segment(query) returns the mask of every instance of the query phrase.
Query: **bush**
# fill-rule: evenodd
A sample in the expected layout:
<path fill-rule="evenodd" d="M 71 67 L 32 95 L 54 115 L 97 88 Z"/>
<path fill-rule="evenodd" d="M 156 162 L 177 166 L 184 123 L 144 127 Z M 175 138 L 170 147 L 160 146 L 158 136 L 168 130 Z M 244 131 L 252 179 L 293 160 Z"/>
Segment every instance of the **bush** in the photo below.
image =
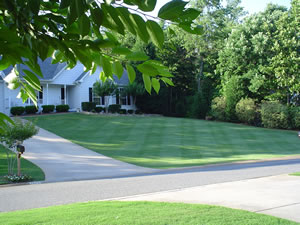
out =
<path fill-rule="evenodd" d="M 247 98 L 243 98 L 237 103 L 236 108 L 236 114 L 239 120 L 240 121 L 244 123 L 250 124 L 254 124 L 257 112 L 256 111 L 256 107 L 255 102 L 253 99 Z"/>
<path fill-rule="evenodd" d="M 96 108 L 96 103 L 94 102 L 83 102 L 81 104 L 83 112 L 84 111 L 86 111 L 90 112 L 94 109 Z"/>
<path fill-rule="evenodd" d="M 120 114 L 126 114 L 127 112 L 127 110 L 125 109 L 121 109 L 117 112 Z"/>
<path fill-rule="evenodd" d="M 54 111 L 55 107 L 54 105 L 43 105 L 42 108 L 43 108 L 42 112 L 45 113 L 49 113 Z"/>
<path fill-rule="evenodd" d="M 134 110 L 127 110 L 128 115 L 129 114 L 133 114 L 134 112 Z"/>
<path fill-rule="evenodd" d="M 21 107 L 11 107 L 10 112 L 12 115 L 17 116 L 21 115 L 25 112 L 25 108 L 20 106 Z"/>
<path fill-rule="evenodd" d="M 57 105 L 56 108 L 56 112 L 68 112 L 69 108 L 69 105 Z"/>
<path fill-rule="evenodd" d="M 300 107 L 290 107 L 290 120 L 291 128 L 296 129 L 300 129 Z"/>
<path fill-rule="evenodd" d="M 116 113 L 119 112 L 120 108 L 121 110 L 121 105 L 117 104 L 111 104 L 113 105 L 109 105 L 108 110 L 108 112 L 112 113 Z"/>
<path fill-rule="evenodd" d="M 28 114 L 34 114 L 39 110 L 35 107 L 37 106 L 26 106 L 25 109 L 25 113 Z"/>
<path fill-rule="evenodd" d="M 138 108 L 135 112 L 135 114 L 142 114 L 144 113 L 140 110 Z"/>
<path fill-rule="evenodd" d="M 264 126 L 264 127 L 271 128 L 282 128 L 286 129 L 289 128 L 289 112 L 288 107 L 277 102 L 264 102 L 262 103 L 261 114 L 262 122 Z"/>
<path fill-rule="evenodd" d="M 226 119 L 232 121 L 236 120 L 237 118 L 235 113 L 235 109 L 236 105 L 244 94 L 242 88 L 242 83 L 240 79 L 237 77 L 235 76 L 230 78 L 224 87 L 224 95 L 226 102 L 226 106 L 225 110 L 226 114 Z"/>
<path fill-rule="evenodd" d="M 212 100 L 211 110 L 211 114 L 214 119 L 222 121 L 226 121 L 226 111 L 225 113 L 226 105 L 225 98 L 223 97 L 217 97 Z"/>
<path fill-rule="evenodd" d="M 95 111 L 98 113 L 99 113 L 105 110 L 105 108 L 101 107 L 95 107 Z"/>

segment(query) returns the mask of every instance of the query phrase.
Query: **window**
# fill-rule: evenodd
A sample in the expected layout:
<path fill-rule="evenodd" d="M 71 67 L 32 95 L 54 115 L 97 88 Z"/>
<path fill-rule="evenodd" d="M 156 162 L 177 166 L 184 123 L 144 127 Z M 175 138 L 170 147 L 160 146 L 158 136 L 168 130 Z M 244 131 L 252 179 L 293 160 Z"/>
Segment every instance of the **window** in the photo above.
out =
<path fill-rule="evenodd" d="M 117 95 L 116 98 L 116 104 L 127 105 L 131 105 L 131 100 L 130 102 L 131 98 L 130 100 L 130 95 L 125 96 L 121 93 L 125 90 L 123 88 L 119 88 L 119 91 L 120 95 Z"/>
<path fill-rule="evenodd" d="M 41 92 L 40 90 L 37 94 L 37 98 L 38 104 L 43 104 L 43 86 L 41 86 Z M 26 103 L 31 104 L 31 101 L 28 101 L 27 99 Z"/>
<path fill-rule="evenodd" d="M 61 88 L 61 100 L 64 100 L 65 98 L 65 89 L 63 88 Z"/>
<path fill-rule="evenodd" d="M 102 97 L 100 96 L 96 96 L 93 92 L 92 88 L 89 88 L 89 102 L 95 102 L 97 106 L 98 105 L 103 105 L 105 104 L 105 100 L 103 96 Z"/>

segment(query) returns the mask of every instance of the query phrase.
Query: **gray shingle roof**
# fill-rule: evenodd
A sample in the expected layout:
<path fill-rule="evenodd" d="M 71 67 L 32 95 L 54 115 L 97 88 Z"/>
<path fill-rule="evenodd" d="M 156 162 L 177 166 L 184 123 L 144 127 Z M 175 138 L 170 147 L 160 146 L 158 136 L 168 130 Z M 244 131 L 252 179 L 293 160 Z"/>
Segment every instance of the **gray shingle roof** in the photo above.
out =
<path fill-rule="evenodd" d="M 40 66 L 43 76 L 44 77 L 39 79 L 42 80 L 50 80 L 54 78 L 57 73 L 63 69 L 66 65 L 66 63 L 61 63 L 53 64 L 51 63 L 52 59 L 50 58 L 48 58 L 44 60 L 46 61 L 42 61 L 41 59 L 38 59 L 38 62 Z M 22 64 L 20 65 L 21 73 L 19 74 L 24 75 L 22 71 L 24 69 L 31 70 L 25 65 Z"/>
<path fill-rule="evenodd" d="M 80 75 L 75 81 L 76 83 L 76 81 L 80 81 L 87 73 L 88 72 L 83 71 Z"/>
<path fill-rule="evenodd" d="M 123 74 L 121 78 L 122 79 L 117 79 L 119 78 L 115 75 L 113 75 L 114 80 L 117 85 L 121 86 L 125 86 L 129 84 L 129 82 L 128 75 L 126 70 L 124 70 Z"/>
<path fill-rule="evenodd" d="M 4 72 L 5 76 L 9 74 L 13 68 L 11 65 L 10 67 L 9 67 L 6 69 L 1 72 Z"/>

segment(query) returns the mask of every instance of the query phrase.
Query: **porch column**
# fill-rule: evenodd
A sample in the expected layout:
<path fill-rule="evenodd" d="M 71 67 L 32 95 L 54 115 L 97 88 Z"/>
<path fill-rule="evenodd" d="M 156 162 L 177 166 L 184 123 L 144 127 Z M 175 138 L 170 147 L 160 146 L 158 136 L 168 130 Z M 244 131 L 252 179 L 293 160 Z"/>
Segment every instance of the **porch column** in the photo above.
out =
<path fill-rule="evenodd" d="M 47 105 L 49 104 L 48 101 L 48 82 L 46 85 L 46 91 L 47 95 L 46 99 Z"/>
<path fill-rule="evenodd" d="M 64 85 L 64 93 L 65 97 L 64 102 L 65 106 L 67 103 L 67 98 L 66 89 L 66 85 Z"/>

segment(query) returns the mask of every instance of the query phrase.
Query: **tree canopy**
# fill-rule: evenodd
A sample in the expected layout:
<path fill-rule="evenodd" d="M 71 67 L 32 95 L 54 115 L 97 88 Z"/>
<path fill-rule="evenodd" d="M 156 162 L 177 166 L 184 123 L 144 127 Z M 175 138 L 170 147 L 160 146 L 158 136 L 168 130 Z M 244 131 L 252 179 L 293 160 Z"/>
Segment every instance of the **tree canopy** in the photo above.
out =
<path fill-rule="evenodd" d="M 48 57 L 53 57 L 53 63 L 66 62 L 69 68 L 74 67 L 78 60 L 85 66 L 85 70 L 96 71 L 97 66 L 102 66 L 104 73 L 100 74 L 103 81 L 115 74 L 120 77 L 123 73 L 123 66 L 127 69 L 130 82 L 133 82 L 137 74 L 127 61 L 143 61 L 138 69 L 142 74 L 146 89 L 150 94 L 152 88 L 159 91 L 160 81 L 170 84 L 172 75 L 165 66 L 158 61 L 151 60 L 142 52 L 135 52 L 121 45 L 116 37 L 116 33 L 123 35 L 129 32 L 146 43 L 151 40 L 157 47 L 161 48 L 164 42 L 164 34 L 156 19 L 163 20 L 176 25 L 185 31 L 194 34 L 202 34 L 202 26 L 194 24 L 193 20 L 199 16 L 200 12 L 195 9 L 186 7 L 188 2 L 181 0 L 173 0 L 164 5 L 159 11 L 156 18 L 150 17 L 145 13 L 153 10 L 156 5 L 156 0 L 141 1 L 133 0 L 125 0 L 121 1 L 109 0 L 102 1 L 96 0 L 0 0 L 0 45 L 4 47 L 0 49 L 0 71 L 13 65 L 15 73 L 11 73 L 6 80 L 12 89 L 20 88 L 19 96 L 25 102 L 29 96 L 36 104 L 36 96 L 35 91 L 40 91 L 40 83 L 38 77 L 43 77 L 38 62 L 38 58 L 44 60 Z M 18 63 L 26 65 L 31 70 L 22 70 L 25 75 L 21 77 L 17 67 Z M 3 118 L 9 119 L 2 114 L 0 120 L 2 124 Z"/>

